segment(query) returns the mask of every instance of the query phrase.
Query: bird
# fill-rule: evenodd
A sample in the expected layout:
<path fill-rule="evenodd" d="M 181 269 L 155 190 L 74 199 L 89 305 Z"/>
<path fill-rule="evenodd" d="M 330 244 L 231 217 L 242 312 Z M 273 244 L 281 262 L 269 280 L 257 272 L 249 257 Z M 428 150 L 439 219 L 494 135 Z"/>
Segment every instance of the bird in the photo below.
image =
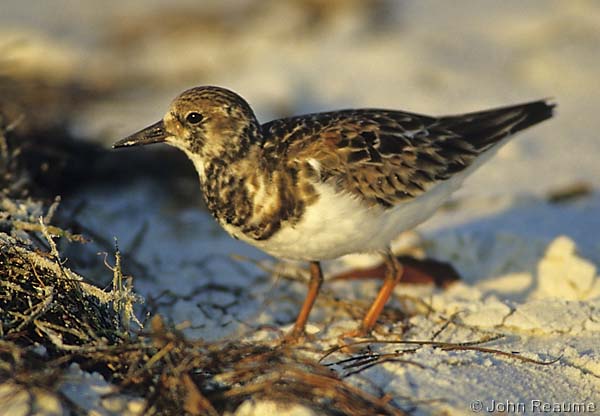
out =
<path fill-rule="evenodd" d="M 261 124 L 247 100 L 231 90 L 215 86 L 199 86 L 184 91 L 172 101 L 163 119 L 115 143 L 113 148 L 165 143 L 183 151 L 195 166 L 206 206 L 218 223 L 233 237 L 250 244 L 277 258 L 308 262 L 310 273 L 308 291 L 292 328 L 285 336 L 289 340 L 303 339 L 308 318 L 324 279 L 320 262 L 353 253 L 372 252 L 383 255 L 386 271 L 382 286 L 358 327 L 349 336 L 367 336 L 373 329 L 394 288 L 402 276 L 402 266 L 390 250 L 390 242 L 401 233 L 413 228 L 427 219 L 458 189 L 466 177 L 491 157 L 516 133 L 552 117 L 556 103 L 545 99 L 463 114 L 436 117 L 404 111 L 373 108 L 351 109 L 315 113 L 278 119 Z"/>

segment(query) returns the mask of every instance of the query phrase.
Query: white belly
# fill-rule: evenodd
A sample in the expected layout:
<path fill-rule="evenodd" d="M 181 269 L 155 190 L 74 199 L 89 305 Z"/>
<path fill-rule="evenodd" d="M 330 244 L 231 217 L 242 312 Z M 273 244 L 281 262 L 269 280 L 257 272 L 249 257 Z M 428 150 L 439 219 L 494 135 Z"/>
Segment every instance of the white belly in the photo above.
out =
<path fill-rule="evenodd" d="M 368 207 L 351 194 L 334 194 L 332 187 L 324 184 L 316 185 L 320 196 L 316 203 L 308 207 L 302 219 L 295 225 L 282 228 L 266 241 L 244 240 L 276 257 L 305 261 L 333 259 L 351 253 L 375 251 L 384 251 L 389 247 L 389 243 L 402 232 L 414 227 L 431 216 L 452 191 L 446 182 L 436 186 L 426 193 L 413 200 L 401 204 L 393 208 L 385 210 L 379 207 Z"/>

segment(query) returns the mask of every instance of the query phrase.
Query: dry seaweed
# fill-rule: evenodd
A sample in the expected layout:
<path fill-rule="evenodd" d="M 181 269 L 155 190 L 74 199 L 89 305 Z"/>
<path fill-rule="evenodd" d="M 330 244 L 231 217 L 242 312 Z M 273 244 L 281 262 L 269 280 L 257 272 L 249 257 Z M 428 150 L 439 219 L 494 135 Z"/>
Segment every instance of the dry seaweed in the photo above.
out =
<path fill-rule="evenodd" d="M 321 414 L 336 415 L 370 415 L 374 414 L 397 415 L 404 413 L 378 398 L 373 396 L 342 381 L 335 373 L 302 354 L 298 349 L 284 345 L 275 346 L 258 343 L 220 342 L 209 343 L 187 340 L 177 331 L 167 329 L 159 316 L 153 318 L 151 331 L 139 338 L 143 340 L 141 348 L 122 350 L 117 348 L 121 360 L 111 363 L 118 378 L 113 380 L 124 390 L 147 394 L 147 411 L 152 410 L 160 414 L 179 414 L 185 412 L 192 414 L 221 414 L 226 411 L 233 411 L 246 400 L 269 400 L 285 404 L 301 404 Z"/>
<path fill-rule="evenodd" d="M 83 369 L 100 372 L 118 388 L 117 393 L 139 394 L 147 399 L 147 412 L 158 414 L 219 414 L 225 411 L 232 411 L 248 399 L 302 404 L 323 414 L 402 414 L 398 410 L 383 401 L 343 382 L 336 374 L 291 347 L 222 342 L 208 343 L 186 340 L 179 332 L 167 328 L 160 317 L 155 317 L 149 330 L 133 334 L 126 331 L 121 307 L 114 310 L 108 304 L 132 303 L 120 285 L 100 297 L 63 265 L 53 252 L 56 247 L 51 245 L 50 252 L 30 251 L 20 243 L 14 246 L 2 245 L 2 267 L 5 274 L 1 293 L 3 340 L 0 344 L 0 380 L 8 380 L 30 389 L 57 390 L 62 372 L 70 363 L 77 362 Z"/>
<path fill-rule="evenodd" d="M 51 252 L 31 252 L 27 255 L 17 249 L 3 245 L 1 266 L 6 274 L 0 294 L 3 336 L 0 345 L 0 380 L 9 380 L 29 390 L 41 389 L 57 392 L 64 370 L 75 361 L 85 370 L 99 372 L 119 389 L 115 393 L 135 394 L 146 398 L 146 412 L 156 414 L 220 414 L 226 411 L 233 411 L 243 402 L 250 399 L 302 404 L 322 414 L 403 414 L 399 409 L 344 382 L 333 372 L 293 348 L 286 346 L 271 346 L 258 343 L 214 342 L 190 341 L 177 331 L 167 328 L 160 317 L 154 317 L 150 330 L 137 333 L 126 332 L 122 313 L 117 312 L 70 274 L 58 260 L 49 267 L 46 262 L 54 262 Z M 124 297 L 121 287 L 105 293 L 111 304 L 118 305 Z M 35 264 L 34 257 L 39 255 L 44 261 Z"/>

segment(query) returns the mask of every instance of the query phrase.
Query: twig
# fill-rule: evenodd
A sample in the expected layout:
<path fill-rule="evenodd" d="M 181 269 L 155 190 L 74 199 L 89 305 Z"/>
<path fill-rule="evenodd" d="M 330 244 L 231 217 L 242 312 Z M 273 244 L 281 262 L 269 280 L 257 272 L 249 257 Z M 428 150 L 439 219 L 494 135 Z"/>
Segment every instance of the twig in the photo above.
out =
<path fill-rule="evenodd" d="M 505 337 L 501 333 L 481 340 L 464 342 L 462 343 L 451 343 L 431 341 L 405 340 L 378 340 L 374 339 L 355 342 L 334 347 L 325 352 L 325 354 L 318 360 L 321 362 L 330 355 L 340 350 L 359 345 L 370 344 L 402 344 L 423 346 L 428 345 L 439 348 L 442 347 L 452 345 L 468 346 L 481 344 L 494 341 Z"/>
<path fill-rule="evenodd" d="M 418 345 L 422 346 L 429 345 L 436 349 L 440 349 L 444 351 L 476 351 L 510 358 L 529 363 L 541 365 L 550 365 L 559 361 L 563 356 L 547 361 L 537 360 L 519 355 L 519 352 L 508 352 L 496 349 L 477 346 L 480 344 L 490 342 L 502 338 L 503 334 L 493 337 L 477 341 L 460 343 L 452 343 L 429 341 L 401 341 L 385 340 L 361 341 L 342 346 L 335 347 L 328 351 L 319 361 L 320 362 L 328 356 L 335 352 L 347 347 L 368 343 L 379 344 L 401 344 Z M 401 350 L 393 353 L 376 356 L 371 355 L 355 357 L 324 365 L 329 366 L 355 360 L 360 362 L 345 366 L 344 368 L 349 368 L 365 364 L 367 368 L 361 368 L 359 372 L 378 364 L 391 361 L 393 358 L 406 353 L 415 353 L 417 349 Z M 405 362 L 416 365 L 421 365 L 411 361 L 401 360 L 401 362 Z M 381 361 L 380 357 L 385 357 Z"/>
<path fill-rule="evenodd" d="M 43 228 L 45 227 L 49 235 L 57 237 L 62 237 L 68 239 L 69 241 L 73 241 L 81 243 L 85 243 L 89 241 L 84 236 L 77 234 L 73 234 L 68 231 L 62 229 L 58 227 L 50 225 L 44 225 L 32 223 L 20 220 L 14 220 L 12 223 L 14 228 L 19 229 L 26 231 L 30 231 L 43 232 Z M 43 219 L 43 220 L 45 224 L 46 219 Z"/>

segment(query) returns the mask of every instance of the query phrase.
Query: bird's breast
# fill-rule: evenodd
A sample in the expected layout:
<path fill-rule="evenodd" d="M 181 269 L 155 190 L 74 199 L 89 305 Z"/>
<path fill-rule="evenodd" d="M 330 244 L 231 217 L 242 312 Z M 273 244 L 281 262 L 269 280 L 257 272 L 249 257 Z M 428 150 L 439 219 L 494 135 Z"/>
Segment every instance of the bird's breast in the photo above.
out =
<path fill-rule="evenodd" d="M 294 167 L 269 171 L 257 169 L 255 165 L 241 163 L 233 166 L 217 162 L 215 163 L 204 163 L 201 182 L 205 200 L 208 208 L 221 225 L 234 237 L 247 241 L 259 241 L 266 240 L 281 229 L 283 224 L 296 224 L 301 218 L 307 206 L 315 201 L 315 191 Z"/>

